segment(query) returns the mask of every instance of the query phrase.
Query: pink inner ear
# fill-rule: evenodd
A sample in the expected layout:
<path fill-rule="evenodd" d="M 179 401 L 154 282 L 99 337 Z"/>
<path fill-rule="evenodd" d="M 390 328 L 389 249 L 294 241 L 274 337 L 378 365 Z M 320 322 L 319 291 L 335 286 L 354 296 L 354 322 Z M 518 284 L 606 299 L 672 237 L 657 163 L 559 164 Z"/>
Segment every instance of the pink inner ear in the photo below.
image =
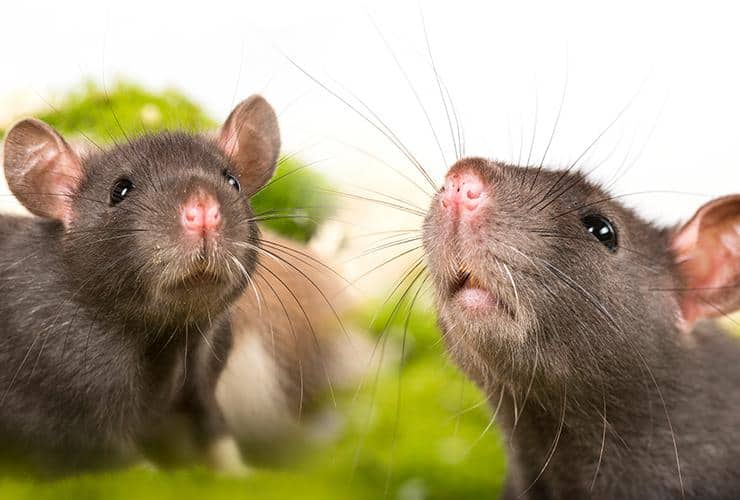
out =
<path fill-rule="evenodd" d="M 52 216 L 64 222 L 67 227 L 72 219 L 70 195 L 73 195 L 78 184 L 81 171 L 78 157 L 71 151 L 66 148 L 57 154 L 48 155 L 42 159 L 35 175 L 39 177 L 38 181 L 34 183 L 40 191 L 39 196 Z M 44 196 L 48 199 L 43 200 Z"/>
<path fill-rule="evenodd" d="M 704 221 L 701 213 L 688 224 L 674 240 L 674 248 L 677 252 L 678 259 L 687 283 L 687 287 L 691 289 L 682 300 L 682 310 L 685 322 L 692 323 L 701 317 L 712 317 L 720 315 L 724 312 L 731 312 L 736 306 L 735 301 L 726 299 L 736 296 L 737 292 L 731 288 L 740 275 L 740 222 L 734 214 L 720 213 L 720 217 L 709 215 Z M 731 307 L 728 311 L 723 311 L 723 307 Z"/>
<path fill-rule="evenodd" d="M 237 154 L 239 146 L 239 141 L 238 132 L 232 123 L 227 123 L 222 129 L 219 134 L 218 143 L 222 151 L 228 158 L 232 158 Z"/>

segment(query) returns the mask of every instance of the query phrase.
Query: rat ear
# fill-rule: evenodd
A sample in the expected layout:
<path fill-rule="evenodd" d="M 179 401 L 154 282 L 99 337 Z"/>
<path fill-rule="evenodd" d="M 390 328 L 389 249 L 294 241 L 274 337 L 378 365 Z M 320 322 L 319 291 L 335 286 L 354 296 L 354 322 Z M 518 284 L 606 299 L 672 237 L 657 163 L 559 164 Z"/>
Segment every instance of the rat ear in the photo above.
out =
<path fill-rule="evenodd" d="M 220 147 L 235 166 L 241 185 L 249 195 L 256 193 L 273 175 L 280 148 L 280 138 L 277 118 L 272 108 L 265 99 L 257 95 L 253 95 L 238 105 L 231 113 L 222 127 L 217 140 Z"/>
<path fill-rule="evenodd" d="M 740 309 L 740 195 L 731 195 L 714 200 L 701 207 L 690 221 L 683 226 L 674 236 L 672 244 L 685 286 L 680 299 L 682 314 L 688 328 L 698 319 L 719 316 Z"/>
<path fill-rule="evenodd" d="M 82 176 L 82 163 L 80 158 L 55 130 L 43 122 L 33 119 L 27 119 L 18 123 L 8 132 L 4 147 L 4 170 L 9 187 L 15 196 L 28 210 L 37 215 L 60 220 L 68 225 L 71 220 L 71 197 L 75 192 Z"/>

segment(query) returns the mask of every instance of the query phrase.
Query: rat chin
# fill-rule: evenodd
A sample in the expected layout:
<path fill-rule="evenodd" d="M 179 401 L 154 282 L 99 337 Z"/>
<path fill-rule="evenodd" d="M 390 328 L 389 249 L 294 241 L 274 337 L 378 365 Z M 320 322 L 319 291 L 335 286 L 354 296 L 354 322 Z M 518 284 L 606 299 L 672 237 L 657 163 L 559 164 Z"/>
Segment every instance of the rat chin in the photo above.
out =
<path fill-rule="evenodd" d="M 477 339 L 481 341 L 509 339 L 522 342 L 524 338 L 524 327 L 511 316 L 507 307 L 495 294 L 487 290 L 478 288 L 467 288 L 458 292 L 453 296 L 439 303 L 440 318 L 443 328 L 448 334 L 462 336 L 470 340 Z"/>

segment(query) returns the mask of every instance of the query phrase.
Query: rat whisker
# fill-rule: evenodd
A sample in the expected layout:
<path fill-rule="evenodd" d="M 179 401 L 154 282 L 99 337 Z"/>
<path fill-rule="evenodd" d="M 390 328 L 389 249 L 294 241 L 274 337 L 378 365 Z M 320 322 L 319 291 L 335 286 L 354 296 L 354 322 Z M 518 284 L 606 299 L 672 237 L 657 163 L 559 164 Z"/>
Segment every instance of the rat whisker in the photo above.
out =
<path fill-rule="evenodd" d="M 593 491 L 598 475 L 602 461 L 604 453 L 606 441 L 607 423 L 606 411 L 607 413 L 606 398 L 602 391 L 603 405 L 603 426 L 602 439 L 597 463 L 593 478 L 590 487 L 590 491 Z"/>
<path fill-rule="evenodd" d="M 419 94 L 401 63 L 396 54 L 392 49 L 391 45 L 383 34 L 375 21 L 371 19 L 374 26 L 379 36 L 382 40 L 393 59 L 413 94 L 425 118 L 427 124 L 441 155 L 442 162 L 443 166 L 448 164 L 440 140 L 434 127 L 428 112 L 421 99 Z"/>
<path fill-rule="evenodd" d="M 361 280 L 379 269 L 387 265 L 392 262 L 397 260 L 415 251 L 422 250 L 422 244 L 415 247 L 404 251 L 386 260 L 375 266 L 369 270 L 363 273 L 352 281 L 353 285 L 358 283 Z"/>
<path fill-rule="evenodd" d="M 351 193 L 346 193 L 339 191 L 328 189 L 322 189 L 321 191 L 356 200 L 366 201 L 388 207 L 396 209 L 403 212 L 418 216 L 423 218 L 427 213 L 417 208 L 411 208 L 405 205 L 408 202 L 402 202 L 405 204 L 401 204 L 360 195 Z"/>
<path fill-rule="evenodd" d="M 587 238 L 575 236 L 554 233 L 543 231 L 532 231 L 535 233 L 539 234 L 544 238 L 551 238 L 575 241 L 583 241 L 589 243 L 589 244 L 594 243 L 599 244 L 598 241 L 592 238 Z M 620 249 L 648 259 L 652 263 L 657 263 L 647 255 L 643 253 L 620 244 Z"/>
<path fill-rule="evenodd" d="M 383 307 L 388 303 L 405 281 L 409 279 L 412 274 L 423 264 L 423 257 L 419 257 L 415 262 L 397 281 L 393 288 L 386 298 L 373 315 L 368 325 L 372 329 Z M 382 364 L 382 360 L 384 355 L 386 339 L 385 331 L 390 321 L 387 321 L 374 344 L 368 360 L 368 364 L 372 363 L 375 357 L 379 345 L 383 344 L 382 347 L 379 364 Z M 357 387 L 353 396 L 353 402 L 355 402 L 359 396 L 361 390 L 364 388 L 367 381 L 367 375 L 364 375 Z M 375 374 L 376 384 L 379 374 Z"/>
<path fill-rule="evenodd" d="M 530 187 L 529 191 L 531 192 L 536 184 L 537 180 L 546 160 L 547 155 L 550 149 L 557 131 L 564 105 L 566 97 L 569 79 L 569 72 L 568 68 L 569 66 L 567 52 L 566 53 L 566 64 L 565 79 L 563 87 L 563 90 L 558 110 L 549 139 Z M 524 175 L 523 180 L 524 182 Z"/>
<path fill-rule="evenodd" d="M 551 219 L 556 219 L 572 213 L 577 212 L 589 207 L 631 196 L 650 195 L 654 194 L 677 195 L 693 196 L 707 199 L 708 195 L 699 193 L 670 190 L 645 190 L 634 192 L 626 193 L 605 197 L 592 202 L 586 203 L 576 207 L 552 216 Z"/>
<path fill-rule="evenodd" d="M 452 119 L 450 113 L 450 109 L 452 103 L 448 106 L 443 87 L 437 67 L 432 54 L 431 45 L 429 38 L 425 19 L 420 5 L 419 7 L 421 22 L 424 35 L 427 52 L 437 85 L 439 91 L 440 97 L 448 123 L 450 135 L 451 135 L 456 159 L 461 159 L 461 148 L 456 139 L 455 133 L 453 130 Z"/>
<path fill-rule="evenodd" d="M 354 287 L 351 281 L 350 281 L 332 267 L 326 264 L 319 259 L 308 253 L 295 248 L 272 241 L 263 239 L 259 239 L 258 242 L 264 246 L 271 247 L 277 251 L 282 251 L 304 264 L 315 270 L 324 272 L 325 271 L 330 273 L 339 279 L 350 287 Z"/>
<path fill-rule="evenodd" d="M 535 79 L 535 95 L 534 118 L 532 132 L 529 150 L 524 164 L 528 169 L 529 167 L 534 147 L 536 140 L 536 136 L 538 120 L 539 104 L 539 94 L 536 83 L 536 77 Z"/>
<path fill-rule="evenodd" d="M 361 186 L 353 185 L 352 187 L 358 190 L 365 191 L 374 195 L 386 198 L 391 201 L 397 203 L 410 209 L 424 212 L 424 208 L 420 207 L 405 199 L 375 190 L 367 188 Z"/>
<path fill-rule="evenodd" d="M 420 283 L 409 304 L 406 317 L 404 323 L 401 345 L 401 353 L 399 359 L 399 368 L 397 384 L 396 410 L 393 428 L 389 462 L 385 492 L 389 490 L 394 457 L 401 415 L 400 414 L 402 392 L 403 366 L 405 362 L 408 330 L 410 320 L 414 305 L 429 275 L 427 274 Z M 413 288 L 420 276 L 427 270 L 423 268 L 409 285 L 407 292 Z"/>
<path fill-rule="evenodd" d="M 273 285 L 269 281 L 262 273 L 258 272 L 255 278 L 261 278 L 268 287 L 279 304 L 288 323 L 293 340 L 297 343 L 298 341 L 298 336 L 291 316 L 285 304 Z M 303 366 L 301 360 L 298 360 L 299 378 L 299 393 L 298 418 L 300 421 L 303 412 L 304 390 L 304 375 Z M 273 355 L 276 355 L 276 347 L 274 333 L 271 328 L 273 351 Z M 257 265 L 258 269 L 264 269 L 263 264 L 259 261 L 257 261 Z M 241 310 L 243 309 L 236 304 L 237 308 Z"/>
<path fill-rule="evenodd" d="M 532 369 L 532 373 L 525 393 L 520 414 L 516 412 L 511 434 L 512 437 L 516 430 L 519 419 L 525 408 L 536 376 L 539 363 L 540 353 L 539 330 L 535 330 L 535 358 Z"/>
<path fill-rule="evenodd" d="M 391 170 L 405 180 L 410 184 L 415 187 L 429 199 L 433 197 L 437 187 L 432 188 L 431 192 L 429 191 L 429 187 L 424 187 L 410 177 L 404 174 L 400 169 L 395 167 L 388 162 L 362 148 L 335 138 L 332 141 L 351 149 L 373 160 L 379 164 Z"/>
<path fill-rule="evenodd" d="M 516 308 L 518 312 L 520 309 L 519 296 L 515 282 L 510 270 L 506 264 L 502 262 L 503 267 L 506 272 L 508 276 L 513 289 L 516 301 Z"/>
<path fill-rule="evenodd" d="M 263 251 L 270 255 L 271 255 L 290 267 L 294 271 L 301 275 L 301 277 L 307 281 L 319 294 L 327 305 L 331 310 L 340 328 L 347 339 L 351 339 L 344 324 L 344 323 L 334 305 L 318 284 L 303 271 L 295 265 L 284 258 L 270 251 L 263 248 Z"/>
<path fill-rule="evenodd" d="M 391 238 L 395 235 L 400 235 L 421 234 L 422 230 L 420 229 L 401 229 L 397 230 L 392 230 L 378 231 L 356 235 L 350 239 L 356 240 L 383 235 Z"/>
<path fill-rule="evenodd" d="M 290 176 L 319 164 L 326 159 L 321 159 L 310 162 L 301 164 L 301 165 L 273 178 L 267 183 L 256 191 L 249 197 L 253 197 L 272 186 L 276 183 Z M 293 158 L 295 154 L 287 156 L 281 157 L 277 164 L 279 166 Z"/>
<path fill-rule="evenodd" d="M 541 478 L 554 455 L 558 445 L 562 432 L 565 421 L 565 417 L 567 404 L 567 384 L 563 388 L 563 397 L 562 410 L 560 418 L 560 422 L 553 443 L 546 459 L 538 474 L 528 487 L 519 495 L 519 498 L 523 497 L 536 483 Z"/>
<path fill-rule="evenodd" d="M 619 111 L 615 117 L 594 139 L 576 159 L 567 167 L 550 187 L 542 196 L 540 200 L 532 206 L 533 209 L 545 202 L 550 194 L 554 192 L 558 185 L 564 180 L 567 175 L 601 139 L 616 124 L 632 105 L 641 92 L 645 84 L 644 80 L 637 90 L 629 100 L 625 106 Z M 565 192 L 561 190 L 560 194 L 555 193 L 552 199 L 556 199 Z M 538 209 L 541 211 L 544 207 Z"/>
<path fill-rule="evenodd" d="M 220 363 L 224 362 L 216 352 L 212 344 L 208 339 L 206 335 L 205 335 L 196 322 L 195 327 L 196 329 L 200 335 L 200 336 L 209 349 L 210 352 L 216 361 Z M 209 314 L 209 322 L 210 320 L 210 312 Z"/>
<path fill-rule="evenodd" d="M 274 271 L 263 265 L 259 266 L 268 273 L 281 284 L 284 289 L 289 293 L 300 310 L 307 324 L 312 335 L 313 340 L 318 353 L 322 354 L 322 349 L 315 329 L 308 314 L 300 300 L 292 289 Z M 326 378 L 328 388 L 334 407 L 338 406 L 333 385 L 333 384 L 322 355 L 320 357 L 322 369 Z M 292 267 L 300 273 L 326 298 L 313 281 L 306 277 L 304 273 L 293 266 Z M 332 309 L 334 306 L 327 302 Z M 289 263 L 285 262 L 286 264 L 290 265 Z"/>
<path fill-rule="evenodd" d="M 320 81 L 290 58 L 286 56 L 289 62 L 301 72 L 331 95 L 337 99 L 370 125 L 378 131 L 408 159 L 429 183 L 432 188 L 436 189 L 436 185 L 429 175 L 419 162 L 401 142 L 395 134 L 381 121 L 377 115 L 373 112 L 361 101 L 355 97 L 360 103 L 370 114 L 372 118 L 365 114 L 349 101 Z"/>
<path fill-rule="evenodd" d="M 679 287 L 657 288 L 647 288 L 646 290 L 650 291 L 669 292 L 676 292 L 699 291 L 716 290 L 735 289 L 740 287 L 740 283 L 732 285 L 725 286 L 705 287 Z"/>
<path fill-rule="evenodd" d="M 367 256 L 372 255 L 380 251 L 412 243 L 421 241 L 421 237 L 405 237 L 380 244 L 370 248 L 364 251 L 359 254 L 352 257 L 348 258 L 346 262 L 350 262 Z"/>
<path fill-rule="evenodd" d="M 648 134 L 636 155 L 634 155 L 632 160 L 620 174 L 622 167 L 626 164 L 627 156 L 625 156 L 625 160 L 616 171 L 613 179 L 606 184 L 606 189 L 609 190 L 621 180 L 636 164 L 643 155 L 655 131 L 656 131 L 661 118 L 668 100 L 667 95 L 660 108 L 653 124 Z"/>
<path fill-rule="evenodd" d="M 74 134 L 78 134 L 84 138 L 87 142 L 91 144 L 97 149 L 101 152 L 103 152 L 104 148 L 83 131 L 78 128 L 74 128 Z M 60 113 L 60 109 L 55 106 L 39 92 L 35 88 L 31 87 L 36 96 L 43 101 L 46 106 L 52 111 L 56 113 Z"/>
<path fill-rule="evenodd" d="M 590 169 L 583 173 L 583 176 L 588 178 L 596 171 L 608 163 L 619 148 L 622 139 L 621 135 L 611 150 L 604 157 L 594 164 Z M 576 179 L 562 189 L 548 201 L 545 205 L 538 209 L 538 211 L 542 211 L 553 203 L 578 184 L 577 176 Z M 583 158 L 582 164 L 588 163 L 590 158 Z"/>
<path fill-rule="evenodd" d="M 493 426 L 497 417 L 503 402 L 504 395 L 505 389 L 504 385 L 500 385 L 500 393 L 498 401 L 490 418 L 487 424 L 483 430 L 480 434 L 467 449 L 466 455 L 470 453 L 480 442 Z"/>

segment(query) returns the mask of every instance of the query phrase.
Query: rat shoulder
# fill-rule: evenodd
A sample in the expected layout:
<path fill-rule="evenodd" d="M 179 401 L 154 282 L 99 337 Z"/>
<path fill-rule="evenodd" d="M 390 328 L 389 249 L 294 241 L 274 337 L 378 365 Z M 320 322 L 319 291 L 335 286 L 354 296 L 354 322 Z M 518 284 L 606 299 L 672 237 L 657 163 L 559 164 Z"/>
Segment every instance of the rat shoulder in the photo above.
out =
<path fill-rule="evenodd" d="M 25 255 L 29 255 L 35 248 L 38 253 L 38 246 L 47 244 L 56 234 L 61 232 L 61 226 L 57 222 L 30 215 L 0 214 L 0 247 L 5 250 L 0 256 L 0 260 L 7 261 L 23 256 L 10 250 L 16 248 Z"/>

